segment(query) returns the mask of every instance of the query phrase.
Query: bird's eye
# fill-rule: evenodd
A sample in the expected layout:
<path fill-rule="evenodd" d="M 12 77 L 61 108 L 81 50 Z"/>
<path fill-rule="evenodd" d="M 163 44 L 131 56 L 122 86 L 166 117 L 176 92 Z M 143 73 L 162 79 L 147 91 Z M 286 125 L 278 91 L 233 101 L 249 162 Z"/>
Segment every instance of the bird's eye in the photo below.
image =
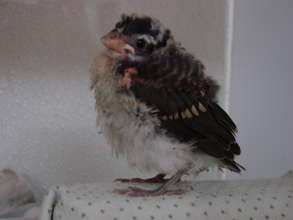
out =
<path fill-rule="evenodd" d="M 145 48 L 146 44 L 146 41 L 143 39 L 138 39 L 136 42 L 136 47 L 140 49 L 141 49 Z"/>

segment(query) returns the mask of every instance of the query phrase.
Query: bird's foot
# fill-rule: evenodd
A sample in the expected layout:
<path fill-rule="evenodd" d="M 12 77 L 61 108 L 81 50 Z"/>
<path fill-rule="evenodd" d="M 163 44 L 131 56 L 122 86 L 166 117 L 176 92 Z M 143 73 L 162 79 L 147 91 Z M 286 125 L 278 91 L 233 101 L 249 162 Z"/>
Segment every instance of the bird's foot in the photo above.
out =
<path fill-rule="evenodd" d="M 185 189 L 175 189 L 169 190 L 171 189 L 161 190 L 147 190 L 135 187 L 129 187 L 126 189 L 116 189 L 112 192 L 122 195 L 125 195 L 131 197 L 148 197 L 163 196 L 167 196 L 182 195 L 189 191 Z"/>
<path fill-rule="evenodd" d="M 158 175 L 152 178 L 144 179 L 139 178 L 125 179 L 116 179 L 115 182 L 130 183 L 145 183 L 152 184 L 161 183 L 165 183 L 170 180 L 169 179 L 165 179 L 165 174 L 158 174 Z M 176 183 L 180 182 L 181 180 L 180 178 Z"/>
<path fill-rule="evenodd" d="M 124 76 L 122 80 L 122 84 L 125 88 L 130 89 L 130 88 L 132 84 L 132 76 L 137 74 L 138 73 L 137 69 L 133 67 L 130 67 L 124 70 Z"/>

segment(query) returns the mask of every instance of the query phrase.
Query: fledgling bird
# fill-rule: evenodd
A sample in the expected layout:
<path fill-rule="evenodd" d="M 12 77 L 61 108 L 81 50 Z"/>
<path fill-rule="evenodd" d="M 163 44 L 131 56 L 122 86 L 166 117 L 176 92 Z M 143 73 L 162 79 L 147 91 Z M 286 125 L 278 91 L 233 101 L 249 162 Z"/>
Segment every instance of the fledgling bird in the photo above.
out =
<path fill-rule="evenodd" d="M 207 76 L 203 64 L 177 42 L 169 29 L 163 26 L 159 20 L 148 16 L 133 14 L 129 15 L 123 15 L 112 31 L 100 39 L 107 49 L 97 56 L 91 67 L 91 87 L 95 92 L 97 115 L 97 122 L 116 155 L 123 155 L 127 158 L 129 165 L 143 171 L 156 171 L 158 176 L 148 179 L 118 179 L 123 182 L 154 182 L 161 183 L 160 187 L 153 190 L 149 190 L 133 187 L 114 191 L 131 196 L 150 196 L 182 194 L 187 190 L 181 189 L 170 190 L 169 186 L 179 181 L 181 177 L 191 170 L 197 173 L 212 167 L 224 168 L 238 173 L 245 168 L 234 161 L 234 157 L 240 154 L 240 148 L 235 139 L 237 130 L 236 126 L 229 116 L 216 102 L 216 95 L 218 88 L 216 82 Z M 170 175 L 169 179 L 164 177 Z"/>

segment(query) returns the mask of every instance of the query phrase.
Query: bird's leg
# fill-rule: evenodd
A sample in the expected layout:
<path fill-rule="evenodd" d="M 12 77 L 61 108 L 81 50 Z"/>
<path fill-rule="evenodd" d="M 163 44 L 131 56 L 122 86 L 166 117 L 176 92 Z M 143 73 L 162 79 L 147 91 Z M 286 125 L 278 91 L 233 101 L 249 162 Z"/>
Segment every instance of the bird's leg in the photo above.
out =
<path fill-rule="evenodd" d="M 143 197 L 152 196 L 171 195 L 181 195 L 187 192 L 187 190 L 185 189 L 176 189 L 172 190 L 168 189 L 170 185 L 177 183 L 186 172 L 186 170 L 181 170 L 179 171 L 167 181 L 157 188 L 153 190 L 147 190 L 135 187 L 129 187 L 126 189 L 115 189 L 114 192 L 122 195 L 126 195 L 132 197 Z"/>
<path fill-rule="evenodd" d="M 137 178 L 127 179 L 116 179 L 115 182 L 118 181 L 116 182 L 129 183 L 148 183 L 152 184 L 159 183 L 165 183 L 170 179 L 164 178 L 167 175 L 163 174 L 159 174 L 154 177 L 146 179 Z M 181 178 L 179 178 L 179 179 L 176 183 L 181 181 Z"/>

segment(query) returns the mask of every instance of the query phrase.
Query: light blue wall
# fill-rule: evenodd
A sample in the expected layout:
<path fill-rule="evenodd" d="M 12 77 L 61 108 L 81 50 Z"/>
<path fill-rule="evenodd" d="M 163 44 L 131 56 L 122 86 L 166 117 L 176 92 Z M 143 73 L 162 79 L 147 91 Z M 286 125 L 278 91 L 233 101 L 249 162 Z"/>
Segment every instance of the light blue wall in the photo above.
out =
<path fill-rule="evenodd" d="M 293 168 L 293 145 L 292 141 L 293 133 L 293 31 L 293 0 L 235 0 L 234 23 L 234 34 L 232 60 L 232 78 L 230 108 L 233 117 L 239 126 L 240 130 L 239 140 L 242 146 L 243 152 L 240 160 L 247 168 L 247 172 L 242 175 L 242 177 L 268 177 L 281 175 L 291 168 Z"/>

